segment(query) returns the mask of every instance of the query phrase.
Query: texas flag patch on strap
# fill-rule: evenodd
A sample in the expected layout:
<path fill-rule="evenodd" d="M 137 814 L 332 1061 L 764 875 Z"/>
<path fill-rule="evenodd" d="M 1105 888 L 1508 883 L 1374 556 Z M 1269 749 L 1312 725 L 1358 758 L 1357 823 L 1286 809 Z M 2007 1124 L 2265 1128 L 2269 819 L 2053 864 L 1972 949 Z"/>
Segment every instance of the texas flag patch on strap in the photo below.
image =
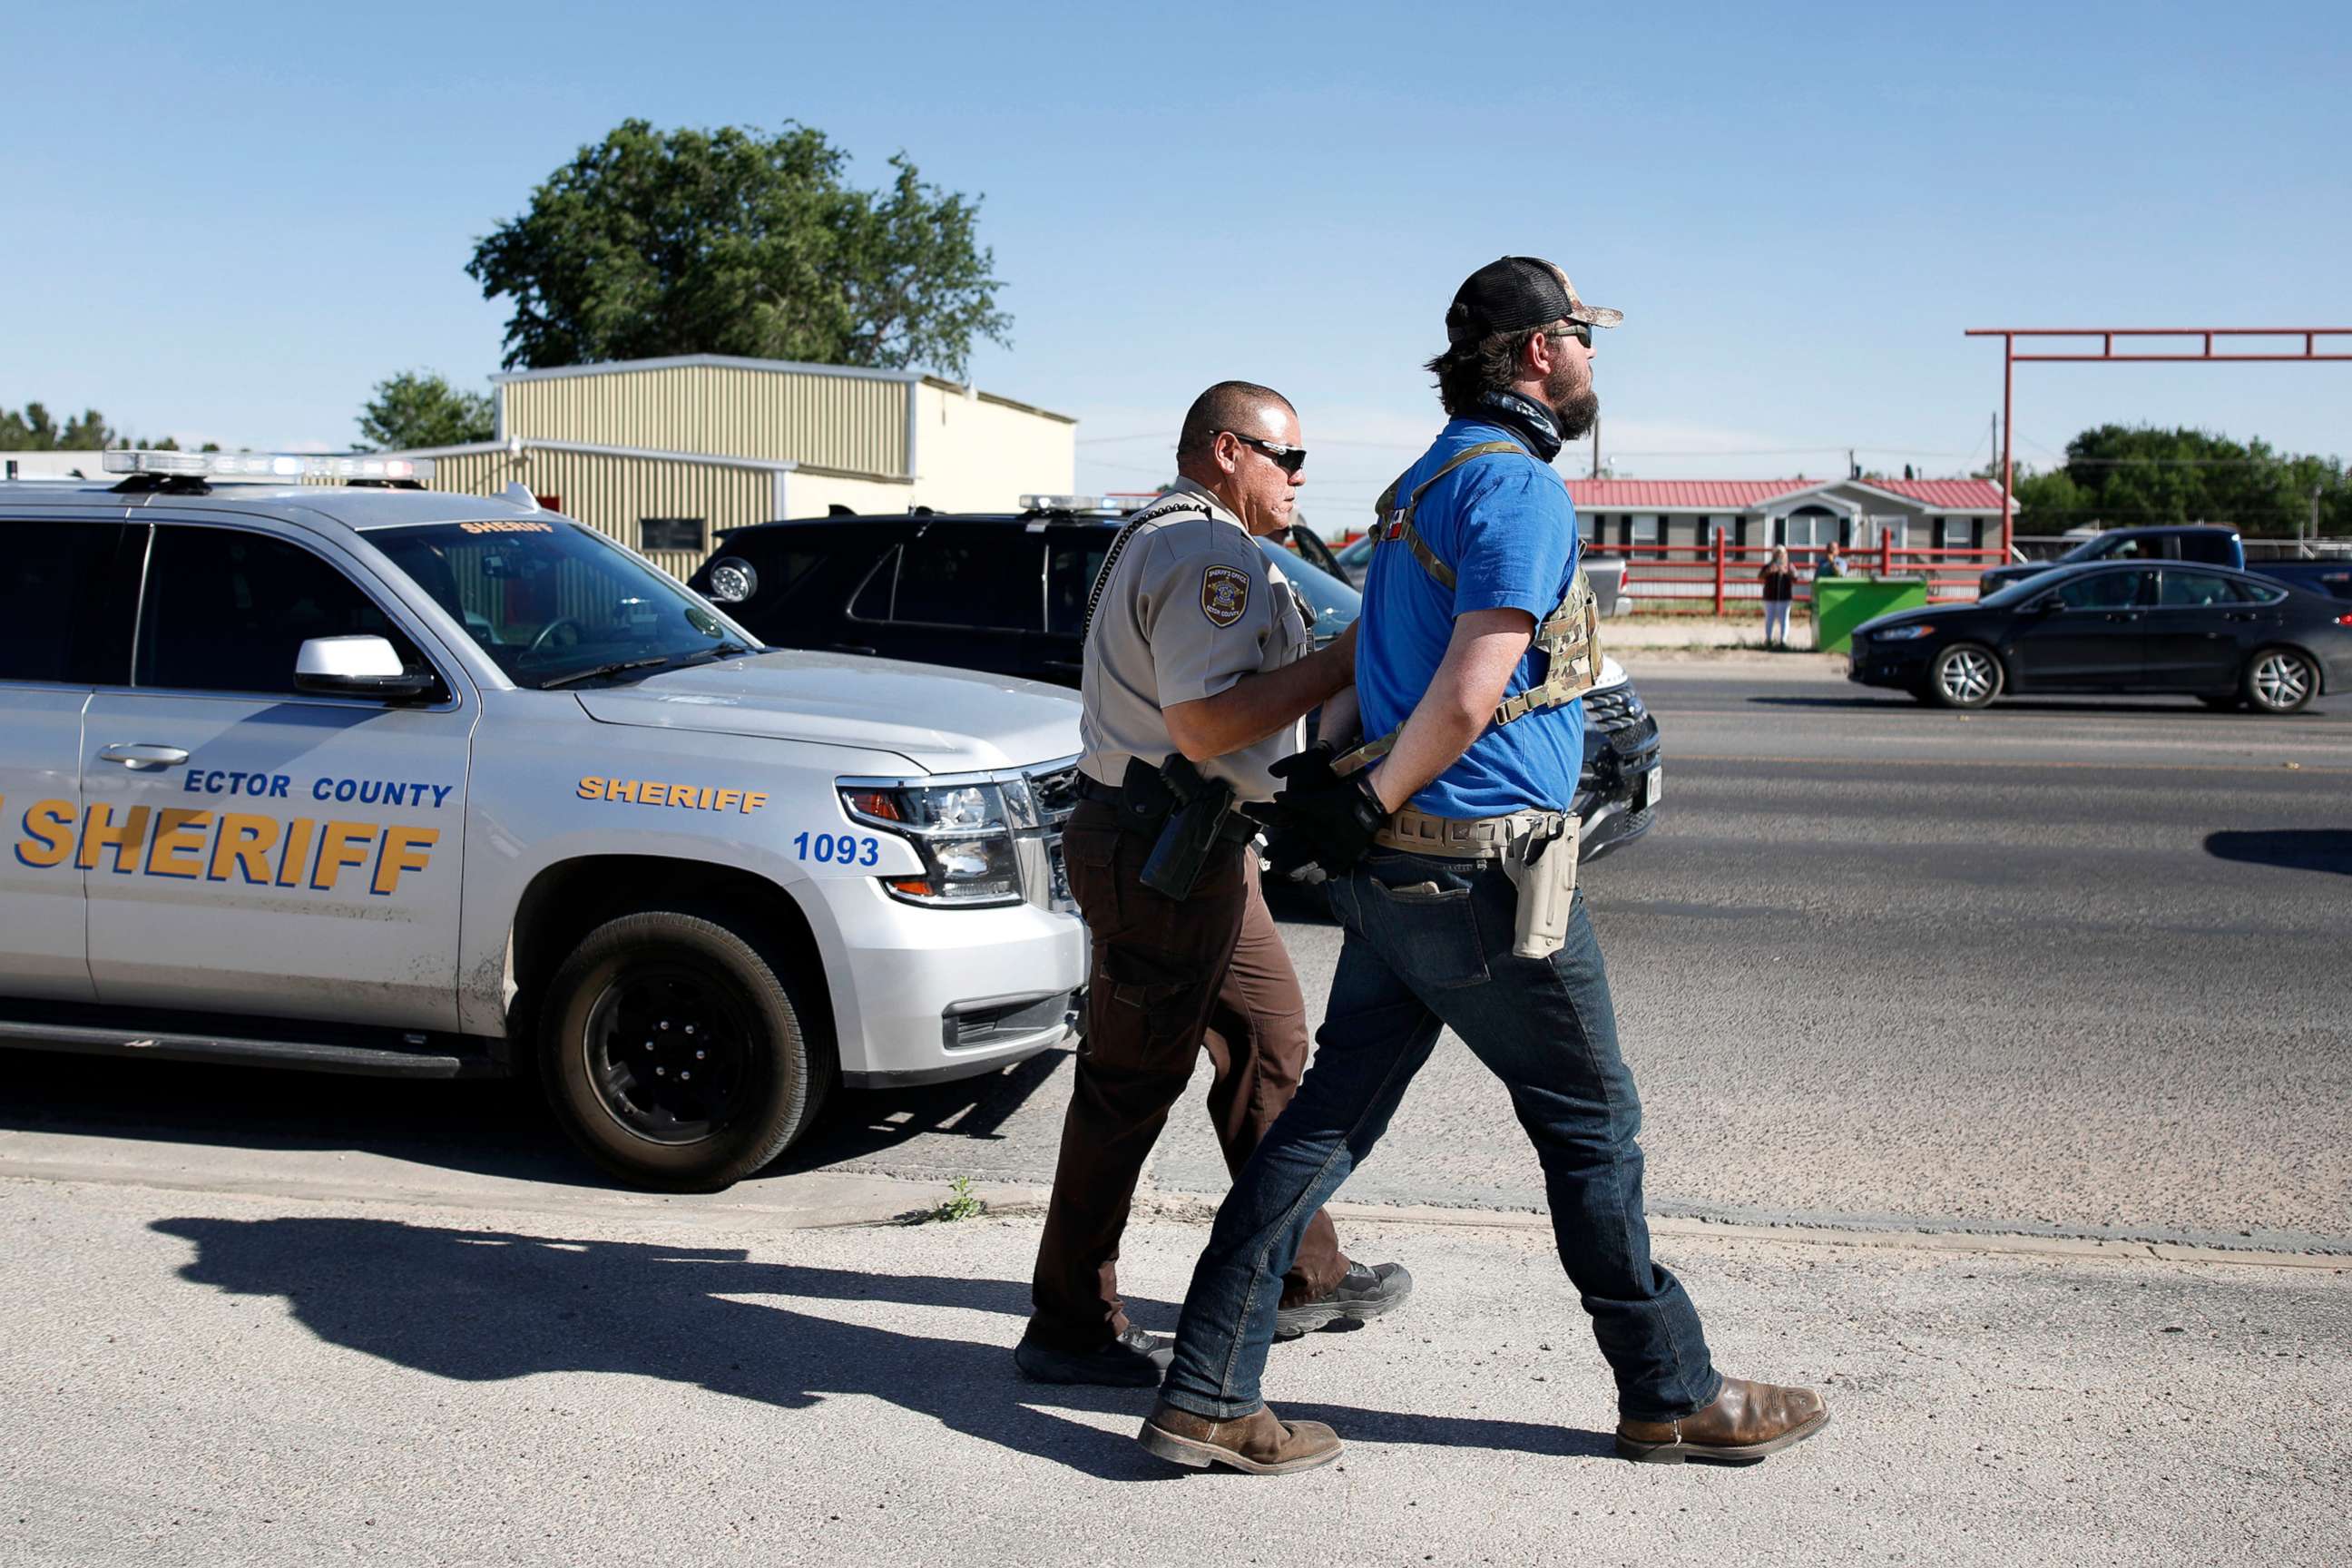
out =
<path fill-rule="evenodd" d="M 1241 620 L 1245 611 L 1250 584 L 1249 576 L 1240 569 L 1228 565 L 1210 565 L 1203 572 L 1201 599 L 1203 613 L 1210 622 L 1220 628 L 1230 627 Z"/>

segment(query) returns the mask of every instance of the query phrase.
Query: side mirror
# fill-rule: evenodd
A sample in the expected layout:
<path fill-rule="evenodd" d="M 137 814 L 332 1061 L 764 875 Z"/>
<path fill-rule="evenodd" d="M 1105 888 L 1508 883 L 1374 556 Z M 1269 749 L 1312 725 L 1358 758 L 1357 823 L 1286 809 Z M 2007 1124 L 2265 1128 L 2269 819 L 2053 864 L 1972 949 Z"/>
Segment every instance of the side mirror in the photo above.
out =
<path fill-rule="evenodd" d="M 372 634 L 306 639 L 299 650 L 294 684 L 302 691 L 322 695 L 401 700 L 423 696 L 435 689 L 437 679 L 429 672 L 406 671 L 389 640 Z"/>
<path fill-rule="evenodd" d="M 2052 593 L 2035 599 L 2026 607 L 2032 614 L 2047 614 L 2063 612 L 2067 607 L 2059 594 Z"/>

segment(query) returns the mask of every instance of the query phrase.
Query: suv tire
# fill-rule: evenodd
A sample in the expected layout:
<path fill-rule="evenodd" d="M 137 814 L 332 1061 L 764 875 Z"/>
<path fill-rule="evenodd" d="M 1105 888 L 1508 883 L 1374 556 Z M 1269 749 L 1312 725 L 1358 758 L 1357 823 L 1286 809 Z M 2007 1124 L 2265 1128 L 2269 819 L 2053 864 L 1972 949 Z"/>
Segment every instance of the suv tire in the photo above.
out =
<path fill-rule="evenodd" d="M 791 984 L 757 945 L 717 918 L 682 910 L 655 910 L 618 917 L 591 930 L 550 983 L 540 1040 L 541 1064 L 550 1106 L 574 1142 L 605 1172 L 634 1185 L 670 1192 L 720 1191 L 767 1165 L 812 1123 L 835 1076 L 833 1054 L 803 1029 Z"/>
<path fill-rule="evenodd" d="M 2271 646 L 2258 650 L 2248 662 L 2242 676 L 2242 690 L 2247 702 L 2258 712 L 2284 715 L 2302 710 L 2318 691 L 2320 681 L 2318 667 L 2310 656 L 2295 648 Z"/>
<path fill-rule="evenodd" d="M 1975 710 L 1985 708 L 2000 694 L 2006 681 L 1999 657 L 1982 644 L 1956 643 L 1940 651 L 1931 663 L 1927 681 L 1927 698 L 1937 705 L 1950 709 Z"/>

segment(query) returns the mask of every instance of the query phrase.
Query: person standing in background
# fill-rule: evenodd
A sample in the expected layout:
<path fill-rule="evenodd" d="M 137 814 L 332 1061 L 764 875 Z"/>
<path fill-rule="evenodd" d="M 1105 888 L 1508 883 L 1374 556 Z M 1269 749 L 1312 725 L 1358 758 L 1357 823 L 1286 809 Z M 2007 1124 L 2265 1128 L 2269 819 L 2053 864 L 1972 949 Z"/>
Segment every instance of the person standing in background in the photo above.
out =
<path fill-rule="evenodd" d="M 1790 617 L 1796 583 L 1796 575 L 1785 546 L 1776 546 L 1758 577 L 1763 588 L 1764 614 L 1764 640 L 1768 647 L 1786 647 Z"/>

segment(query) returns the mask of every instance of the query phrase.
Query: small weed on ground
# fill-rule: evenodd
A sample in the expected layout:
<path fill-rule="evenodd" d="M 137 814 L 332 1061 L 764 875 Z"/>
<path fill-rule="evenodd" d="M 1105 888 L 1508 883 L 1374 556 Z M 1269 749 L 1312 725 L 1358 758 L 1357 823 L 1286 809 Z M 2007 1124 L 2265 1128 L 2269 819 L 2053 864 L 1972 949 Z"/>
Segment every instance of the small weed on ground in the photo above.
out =
<path fill-rule="evenodd" d="M 986 1201 L 972 1194 L 971 1178 L 960 1175 L 951 1181 L 950 1194 L 946 1199 L 929 1210 L 916 1211 L 903 1217 L 903 1223 L 909 1225 L 969 1220 L 984 1216 L 989 1212 Z"/>

